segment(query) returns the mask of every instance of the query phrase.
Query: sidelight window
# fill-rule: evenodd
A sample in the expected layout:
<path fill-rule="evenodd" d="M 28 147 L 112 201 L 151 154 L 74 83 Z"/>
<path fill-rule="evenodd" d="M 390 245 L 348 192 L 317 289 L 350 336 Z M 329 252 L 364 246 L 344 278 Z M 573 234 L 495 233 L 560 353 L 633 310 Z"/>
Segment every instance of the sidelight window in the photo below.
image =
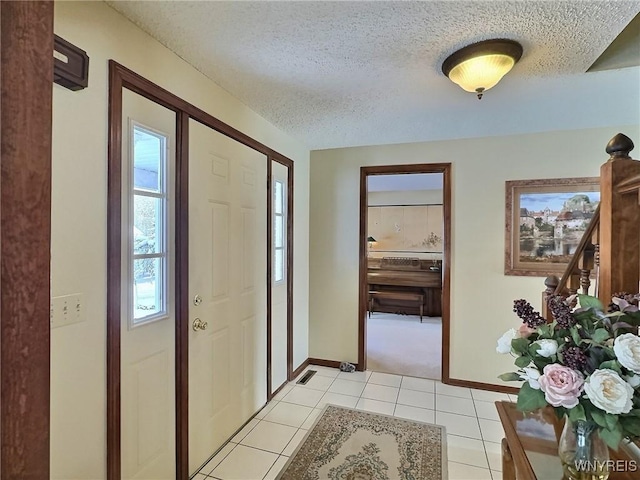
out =
<path fill-rule="evenodd" d="M 285 185 L 283 181 L 275 180 L 274 185 L 274 274 L 274 279 L 275 283 L 280 283 L 285 280 L 286 270 L 286 230 Z"/>
<path fill-rule="evenodd" d="M 130 317 L 132 326 L 166 318 L 167 314 L 168 224 L 167 171 L 168 136 L 132 121 L 130 136 L 132 140 L 129 191 L 129 222 L 128 229 L 130 233 L 129 258 Z"/>

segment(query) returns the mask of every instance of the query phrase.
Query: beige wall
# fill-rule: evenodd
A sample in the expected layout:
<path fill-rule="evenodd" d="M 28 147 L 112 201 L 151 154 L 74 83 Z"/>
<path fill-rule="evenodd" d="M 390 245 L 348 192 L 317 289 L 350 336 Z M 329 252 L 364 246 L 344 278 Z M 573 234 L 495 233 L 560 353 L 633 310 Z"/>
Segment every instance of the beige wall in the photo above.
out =
<path fill-rule="evenodd" d="M 295 179 L 294 338 L 294 368 L 308 357 L 308 217 L 309 151 L 300 143 L 287 136 L 209 80 L 102 2 L 55 2 L 55 33 L 86 50 L 90 58 L 89 88 L 75 93 L 54 84 L 53 136 L 52 295 L 57 296 L 73 293 L 83 293 L 86 321 L 52 330 L 51 403 L 52 407 L 51 448 L 51 478 L 88 480 L 105 478 L 106 398 L 106 223 L 108 60 L 113 59 L 294 160 Z"/>
<path fill-rule="evenodd" d="M 512 358 L 495 354 L 496 340 L 506 329 L 517 326 L 519 321 L 512 312 L 512 301 L 518 298 L 526 298 L 538 309 L 544 278 L 504 276 L 505 180 L 599 175 L 599 167 L 607 158 L 604 149 L 609 139 L 619 131 L 635 139 L 640 138 L 638 125 L 585 130 L 421 143 L 339 149 L 311 152 L 310 249 L 313 253 L 310 259 L 310 357 L 353 362 L 357 361 L 358 257 L 359 213 L 359 171 L 361 166 L 396 164 L 452 162 L 452 200 L 451 331 L 451 378 L 497 384 L 497 375 L 513 368 Z"/>
<path fill-rule="evenodd" d="M 428 190 L 383 191 L 368 192 L 368 206 L 374 206 L 403 205 L 429 205 L 442 203 L 443 193 L 443 189 L 432 189 Z M 441 260 L 443 256 L 439 253 L 424 253 L 395 251 L 392 253 L 375 250 L 382 247 L 378 244 L 374 244 L 369 251 L 369 257 L 376 258 L 381 258 L 385 256 L 404 257 L 409 257 L 433 260 L 431 259 Z"/>

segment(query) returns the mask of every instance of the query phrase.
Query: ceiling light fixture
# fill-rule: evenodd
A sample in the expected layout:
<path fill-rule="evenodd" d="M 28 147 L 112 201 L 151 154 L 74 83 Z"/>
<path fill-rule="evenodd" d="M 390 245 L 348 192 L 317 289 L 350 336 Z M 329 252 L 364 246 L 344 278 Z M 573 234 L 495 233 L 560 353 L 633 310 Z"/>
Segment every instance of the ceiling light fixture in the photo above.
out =
<path fill-rule="evenodd" d="M 492 39 L 469 45 L 453 53 L 443 62 L 442 69 L 443 73 L 452 81 L 468 92 L 475 92 L 480 100 L 485 91 L 496 85 L 505 74 L 509 72 L 522 55 L 523 51 L 522 46 L 516 41 L 505 39 Z"/>

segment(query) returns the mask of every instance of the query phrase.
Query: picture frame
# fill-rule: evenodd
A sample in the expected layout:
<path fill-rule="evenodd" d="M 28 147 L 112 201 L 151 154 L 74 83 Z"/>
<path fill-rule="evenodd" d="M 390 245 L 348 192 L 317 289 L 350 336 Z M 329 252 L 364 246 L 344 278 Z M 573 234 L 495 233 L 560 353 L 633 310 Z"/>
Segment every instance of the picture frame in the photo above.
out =
<path fill-rule="evenodd" d="M 599 177 L 522 180 L 506 181 L 505 216 L 505 275 L 546 277 L 552 275 L 561 276 L 565 270 L 592 217 L 600 200 L 600 184 Z"/>

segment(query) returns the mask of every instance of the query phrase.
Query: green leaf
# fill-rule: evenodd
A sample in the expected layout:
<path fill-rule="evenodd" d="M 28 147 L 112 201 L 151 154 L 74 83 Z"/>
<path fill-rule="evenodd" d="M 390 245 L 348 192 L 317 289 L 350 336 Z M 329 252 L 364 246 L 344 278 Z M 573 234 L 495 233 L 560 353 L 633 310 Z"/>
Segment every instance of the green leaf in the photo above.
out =
<path fill-rule="evenodd" d="M 540 349 L 540 345 L 536 343 L 531 343 L 528 348 L 528 354 L 532 357 L 538 356 L 537 350 Z"/>
<path fill-rule="evenodd" d="M 618 361 L 614 360 L 610 360 L 604 362 L 600 364 L 599 369 L 608 369 L 616 371 L 619 375 L 622 375 L 621 369 L 619 364 Z"/>
<path fill-rule="evenodd" d="M 527 355 L 526 355 L 516 358 L 515 362 L 515 365 L 521 368 L 527 367 L 531 362 L 531 358 Z"/>
<path fill-rule="evenodd" d="M 605 413 L 599 410 L 594 410 L 590 411 L 591 415 L 591 416 L 595 423 L 597 423 L 600 427 L 605 428 L 606 428 L 607 424 L 606 422 Z"/>
<path fill-rule="evenodd" d="M 578 296 L 581 308 L 590 309 L 588 308 L 593 308 L 600 311 L 604 311 L 604 307 L 598 298 L 583 294 L 579 294 Z"/>
<path fill-rule="evenodd" d="M 632 409 L 629 413 L 629 415 L 637 417 L 640 417 L 640 409 Z"/>
<path fill-rule="evenodd" d="M 577 326 L 576 328 L 575 326 L 570 328 L 570 332 L 573 340 L 576 345 L 579 346 L 582 340 L 582 339 L 578 331 Z"/>
<path fill-rule="evenodd" d="M 551 358 L 547 358 L 539 356 L 535 356 L 537 357 L 533 358 L 533 362 L 536 368 L 541 372 L 543 372 L 544 368 L 548 365 L 554 363 L 555 363 Z"/>
<path fill-rule="evenodd" d="M 640 436 L 640 418 L 634 417 L 624 417 L 621 422 L 624 429 L 632 435 L 636 436 Z"/>
<path fill-rule="evenodd" d="M 618 416 L 607 413 L 605 415 L 606 428 L 610 430 L 611 430 L 615 429 L 617 424 L 618 424 Z"/>
<path fill-rule="evenodd" d="M 579 420 L 586 420 L 585 410 L 583 406 L 579 404 L 577 406 L 568 410 L 569 414 L 569 419 L 573 422 L 575 422 Z"/>
<path fill-rule="evenodd" d="M 524 338 L 517 338 L 512 340 L 511 345 L 512 350 L 516 353 L 521 355 L 527 352 L 529 344 L 528 340 Z"/>
<path fill-rule="evenodd" d="M 605 329 L 603 328 L 599 328 L 592 334 L 592 339 L 594 342 L 601 343 L 610 338 L 609 332 Z"/>
<path fill-rule="evenodd" d="M 544 394 L 541 390 L 533 389 L 528 383 L 524 383 L 521 388 L 518 394 L 517 404 L 517 408 L 519 411 L 528 412 L 536 410 L 547 405 Z"/>
<path fill-rule="evenodd" d="M 539 338 L 544 338 L 549 339 L 553 337 L 553 324 L 545 324 L 545 325 L 538 327 L 538 330 Z"/>
<path fill-rule="evenodd" d="M 607 445 L 614 450 L 618 450 L 619 443 L 621 442 L 623 436 L 622 434 L 622 430 L 618 424 L 616 429 L 612 430 L 606 429 L 601 429 L 599 432 L 600 437 L 604 440 Z"/>
<path fill-rule="evenodd" d="M 522 379 L 518 373 L 513 372 L 509 372 L 500 375 L 497 377 L 504 381 L 522 381 Z"/>

